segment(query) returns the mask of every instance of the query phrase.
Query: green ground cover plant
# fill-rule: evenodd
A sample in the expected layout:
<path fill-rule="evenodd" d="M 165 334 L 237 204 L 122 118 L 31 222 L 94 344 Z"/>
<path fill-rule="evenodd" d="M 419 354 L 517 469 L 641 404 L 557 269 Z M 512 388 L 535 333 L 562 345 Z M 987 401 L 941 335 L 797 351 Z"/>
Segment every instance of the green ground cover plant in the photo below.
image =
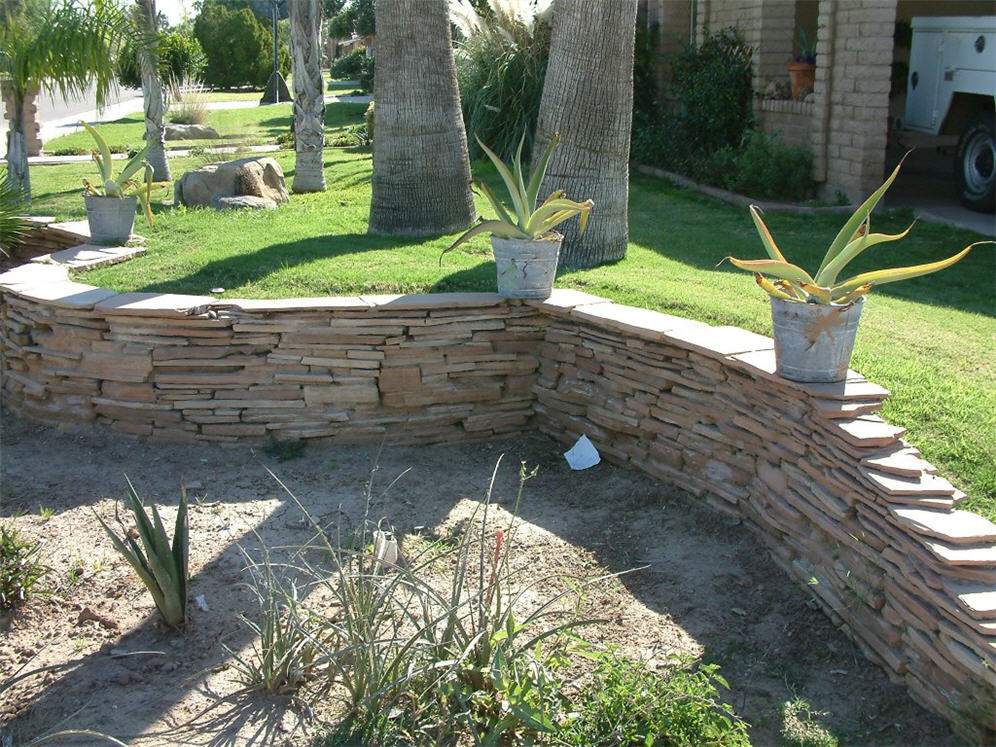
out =
<path fill-rule="evenodd" d="M 22 603 L 34 592 L 36 586 L 43 580 L 49 569 L 41 561 L 40 556 L 41 548 L 39 543 L 25 538 L 13 527 L 6 524 L 0 525 L 0 612 L 8 611 Z"/>
<path fill-rule="evenodd" d="M 495 271 L 486 237 L 478 237 L 438 260 L 455 235 L 424 239 L 392 239 L 367 235 L 371 171 L 371 154 L 342 150 L 326 150 L 328 192 L 293 196 L 289 205 L 276 211 L 246 213 L 155 206 L 157 231 L 149 237 L 147 254 L 129 262 L 83 275 L 85 282 L 115 289 L 204 294 L 217 287 L 226 288 L 225 297 L 267 298 L 375 293 L 494 291 Z M 865 310 L 851 366 L 894 393 L 881 414 L 888 422 L 908 428 L 907 438 L 970 498 L 961 506 L 996 519 L 996 348 L 992 343 L 996 329 L 996 253 L 982 246 L 944 274 L 881 287 Z M 634 174 L 630 197 L 630 246 L 625 260 L 598 268 L 561 273 L 555 286 L 576 288 L 621 302 L 721 325 L 732 325 L 771 335 L 770 312 L 765 294 L 745 292 L 743 275 L 732 266 L 715 267 L 725 255 L 755 251 L 757 237 L 749 213 L 649 178 Z M 900 247 L 886 245 L 872 258 L 858 257 L 853 271 L 937 261 L 953 245 L 963 246 L 983 237 L 948 227 L 921 222 Z M 84 214 L 79 186 L 91 163 L 32 167 L 33 212 L 80 220 Z M 817 265 L 840 226 L 840 216 L 771 215 L 764 219 L 784 250 L 803 264 Z M 876 213 L 876 231 L 899 233 L 910 224 L 909 212 Z M 489 164 L 477 163 L 474 172 L 497 188 L 500 180 Z M 198 164 L 196 159 L 173 159 L 170 164 L 178 175 Z M 289 180 L 293 173 L 293 153 L 276 154 Z M 479 197 L 478 212 L 487 214 L 487 205 Z"/>

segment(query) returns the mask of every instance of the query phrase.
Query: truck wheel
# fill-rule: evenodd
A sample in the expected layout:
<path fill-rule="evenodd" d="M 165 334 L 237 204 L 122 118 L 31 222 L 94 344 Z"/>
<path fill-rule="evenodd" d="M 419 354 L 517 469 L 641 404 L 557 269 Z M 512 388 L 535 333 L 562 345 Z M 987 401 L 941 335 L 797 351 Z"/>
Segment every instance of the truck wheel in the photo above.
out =
<path fill-rule="evenodd" d="M 995 129 L 993 112 L 984 112 L 971 120 L 960 137 L 955 164 L 955 175 L 960 199 L 964 205 L 973 210 L 992 213 L 996 208 L 996 147 L 994 140 Z"/>

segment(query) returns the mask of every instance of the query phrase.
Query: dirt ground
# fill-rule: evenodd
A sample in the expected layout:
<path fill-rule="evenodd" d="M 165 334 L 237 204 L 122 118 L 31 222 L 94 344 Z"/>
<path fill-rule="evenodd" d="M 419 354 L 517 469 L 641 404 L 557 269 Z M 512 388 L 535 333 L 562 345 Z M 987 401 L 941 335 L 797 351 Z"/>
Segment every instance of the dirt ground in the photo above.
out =
<path fill-rule="evenodd" d="M 62 665 L 19 681 L 0 696 L 0 727 L 11 726 L 17 743 L 57 729 L 95 729 L 140 745 L 303 745 L 321 731 L 326 709 L 302 712 L 280 698 L 228 697 L 240 688 L 223 645 L 239 652 L 252 644 L 238 613 L 254 607 L 238 547 L 259 547 L 254 529 L 270 547 L 305 542 L 311 531 L 264 466 L 269 466 L 313 514 L 329 521 L 345 514 L 354 523 L 362 516 L 363 490 L 379 448 L 310 443 L 299 458 L 281 462 L 257 448 L 148 443 L 101 430 L 69 432 L 28 424 L 5 413 L 2 423 L 0 518 L 42 544 L 52 594 L 37 597 L 0 622 L 0 684 L 19 671 Z M 383 447 L 376 483 L 383 486 L 407 468 L 411 468 L 376 509 L 388 515 L 399 532 L 443 532 L 483 496 L 498 455 L 505 454 L 495 490 L 499 504 L 509 508 L 516 492 L 520 460 L 540 468 L 528 485 L 520 512 L 525 527 L 518 536 L 517 561 L 538 577 L 553 573 L 588 578 L 642 566 L 650 567 L 589 588 L 583 613 L 609 618 L 610 623 L 585 633 L 591 639 L 620 644 L 628 655 L 655 663 L 680 650 L 719 664 L 731 688 L 725 697 L 750 724 L 751 739 L 757 745 L 779 744 L 780 704 L 795 697 L 804 697 L 842 744 L 907 745 L 958 744 L 943 721 L 915 704 L 849 642 L 768 557 L 761 544 L 738 522 L 697 505 L 691 498 L 640 473 L 604 463 L 584 472 L 570 472 L 555 441 L 531 433 L 500 442 L 428 447 Z M 182 479 L 190 495 L 190 597 L 203 597 L 207 610 L 192 603 L 187 633 L 172 633 L 159 622 L 152 601 L 128 566 L 115 553 L 92 513 L 113 519 L 116 503 L 126 496 L 125 473 L 146 501 L 175 508 Z"/>

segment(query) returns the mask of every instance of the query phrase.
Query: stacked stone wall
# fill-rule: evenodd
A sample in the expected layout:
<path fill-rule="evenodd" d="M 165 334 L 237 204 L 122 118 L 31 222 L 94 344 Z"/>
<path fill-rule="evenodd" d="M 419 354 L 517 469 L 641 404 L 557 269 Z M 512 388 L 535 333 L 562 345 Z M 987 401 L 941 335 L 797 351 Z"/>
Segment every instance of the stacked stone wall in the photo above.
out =
<path fill-rule="evenodd" d="M 115 294 L 87 288 L 53 302 L 29 291 L 3 298 L 4 403 L 13 411 L 50 423 L 97 422 L 123 433 L 171 440 L 232 442 L 245 439 L 329 438 L 348 442 L 389 439 L 391 443 L 449 441 L 514 433 L 530 426 L 541 319 L 531 308 L 506 304 L 491 294 L 460 296 L 315 300 L 312 308 L 280 302 L 211 303 L 211 299 L 145 294 Z"/>
<path fill-rule="evenodd" d="M 682 487 L 721 511 L 740 517 L 762 538 L 783 568 L 809 590 L 838 625 L 920 702 L 948 717 L 961 732 L 980 742 L 993 740 L 996 678 L 996 525 L 955 507 L 964 497 L 902 439 L 904 431 L 875 416 L 888 392 L 851 371 L 842 384 L 802 385 L 776 377 L 771 339 L 736 328 L 719 327 L 617 304 L 573 291 L 557 291 L 545 302 L 504 301 L 492 293 L 224 302 L 197 296 L 122 294 L 69 281 L 64 267 L 35 264 L 0 274 L 0 347 L 5 405 L 29 418 L 64 425 L 93 421 L 121 432 L 163 439 L 234 441 L 268 438 L 324 438 L 342 442 L 424 442 L 487 438 L 535 426 L 567 444 L 586 433 L 602 454 Z"/>
<path fill-rule="evenodd" d="M 894 681 L 904 683 L 918 701 L 948 717 L 961 732 L 986 743 L 992 741 L 996 655 L 996 525 L 955 507 L 965 498 L 902 438 L 904 431 L 875 416 L 888 392 L 852 372 L 842 385 L 799 384 L 776 377 L 771 340 L 736 328 L 715 327 L 640 309 L 593 303 L 562 310 L 546 305 L 557 318 L 549 324 L 541 352 L 536 409 L 539 429 L 568 444 L 584 432 L 613 461 L 632 465 L 695 494 L 715 508 L 744 519 L 764 541 L 779 565 L 811 591 L 825 610 Z"/>

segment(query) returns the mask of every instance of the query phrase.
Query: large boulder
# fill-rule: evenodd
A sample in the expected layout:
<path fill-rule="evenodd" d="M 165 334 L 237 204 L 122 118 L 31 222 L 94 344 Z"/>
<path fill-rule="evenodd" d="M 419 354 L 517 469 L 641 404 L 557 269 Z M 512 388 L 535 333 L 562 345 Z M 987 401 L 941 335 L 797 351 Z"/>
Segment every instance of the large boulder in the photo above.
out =
<path fill-rule="evenodd" d="M 170 141 L 186 140 L 209 139 L 218 139 L 222 136 L 212 127 L 207 125 L 191 124 L 176 124 L 172 123 L 165 125 L 165 140 Z"/>
<path fill-rule="evenodd" d="M 218 207 L 218 199 L 248 195 L 270 200 L 279 205 L 289 201 L 282 168 L 277 161 L 269 157 L 239 159 L 228 162 L 207 164 L 196 170 L 185 173 L 175 184 L 174 201 L 176 205 Z"/>

